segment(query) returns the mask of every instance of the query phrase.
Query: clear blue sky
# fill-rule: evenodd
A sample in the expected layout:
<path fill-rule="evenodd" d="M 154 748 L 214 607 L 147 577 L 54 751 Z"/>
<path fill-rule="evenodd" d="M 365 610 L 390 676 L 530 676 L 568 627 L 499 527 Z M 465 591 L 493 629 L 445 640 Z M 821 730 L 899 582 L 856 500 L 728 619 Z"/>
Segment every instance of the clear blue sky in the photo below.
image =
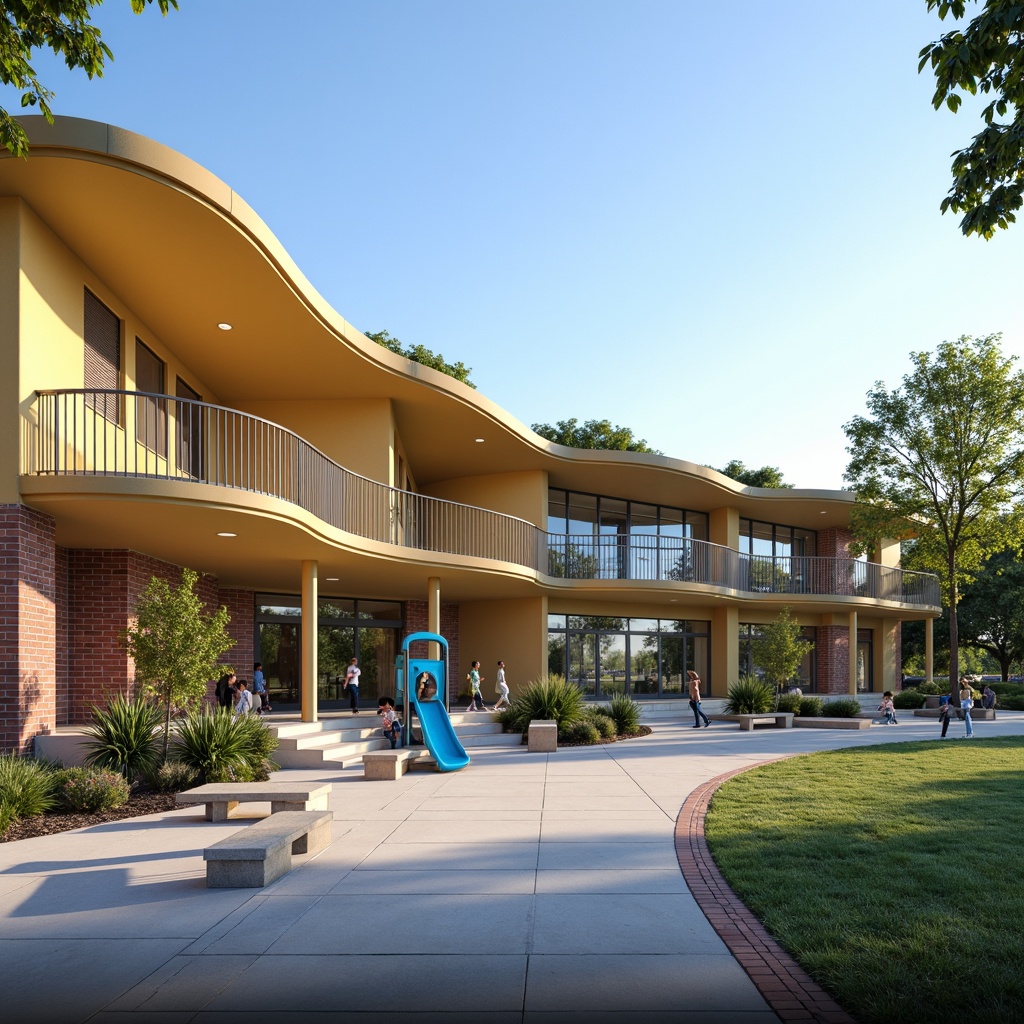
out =
<path fill-rule="evenodd" d="M 931 110 L 932 78 L 916 71 L 918 50 L 944 30 L 922 0 L 733 0 L 304 0 L 186 0 L 164 21 L 154 9 L 133 17 L 127 0 L 106 0 L 96 18 L 116 58 L 101 81 L 70 75 L 43 56 L 36 63 L 56 92 L 55 111 L 110 122 L 163 142 L 213 171 L 249 202 L 337 311 L 362 330 L 382 330 L 469 364 L 479 389 L 526 423 L 609 417 L 670 455 L 719 466 L 735 457 L 754 467 L 771 462 L 796 486 L 839 488 L 847 459 L 842 424 L 865 409 L 865 392 L 879 378 L 894 387 L 909 368 L 908 354 L 960 336 L 1002 331 L 1004 352 L 1024 355 L 1024 221 L 990 242 L 962 238 L 954 215 L 938 213 L 949 184 L 949 156 L 979 129 L 974 115 Z"/>

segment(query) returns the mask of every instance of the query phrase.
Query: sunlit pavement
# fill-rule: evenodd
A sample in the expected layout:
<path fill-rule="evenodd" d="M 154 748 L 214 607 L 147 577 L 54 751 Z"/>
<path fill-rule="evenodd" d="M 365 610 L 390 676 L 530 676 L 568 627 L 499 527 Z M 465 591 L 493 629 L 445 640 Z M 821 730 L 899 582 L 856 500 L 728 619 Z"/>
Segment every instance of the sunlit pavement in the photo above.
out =
<path fill-rule="evenodd" d="M 748 734 L 729 722 L 696 731 L 689 720 L 658 722 L 649 738 L 534 755 L 524 748 L 473 748 L 471 765 L 457 773 L 413 772 L 394 782 L 365 782 L 359 772 L 284 771 L 277 777 L 331 781 L 334 818 L 332 845 L 265 889 L 207 890 L 202 848 L 246 825 L 243 819 L 215 825 L 191 808 L 0 846 L 0 955 L 4 1017 L 17 1022 L 290 1022 L 327 1014 L 347 1021 L 471 1022 L 762 1022 L 778 1020 L 691 897 L 676 860 L 673 831 L 681 806 L 696 786 L 727 771 L 789 754 L 939 737 L 939 723 L 902 714 L 900 725 L 858 731 L 760 729 Z M 975 723 L 975 738 L 1024 734 L 1024 714 L 1001 713 L 996 721 Z M 946 743 L 963 743 L 963 722 L 953 722 Z M 239 809 L 264 816 L 270 805 L 251 804 Z"/>

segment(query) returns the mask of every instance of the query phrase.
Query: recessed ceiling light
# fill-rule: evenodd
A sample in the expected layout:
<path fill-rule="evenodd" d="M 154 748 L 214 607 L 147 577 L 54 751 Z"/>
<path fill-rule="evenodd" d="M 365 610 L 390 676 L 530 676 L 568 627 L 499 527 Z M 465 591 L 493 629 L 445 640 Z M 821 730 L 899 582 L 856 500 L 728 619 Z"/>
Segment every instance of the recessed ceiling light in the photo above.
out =
<path fill-rule="evenodd" d="M 225 331 L 229 331 L 233 329 L 231 323 L 222 322 L 217 325 L 220 330 Z"/>
<path fill-rule="evenodd" d="M 478 437 L 474 439 L 476 443 L 484 443 L 486 439 L 479 437 Z"/>
<path fill-rule="evenodd" d="M 826 515 L 827 513 L 827 511 L 826 510 L 822 510 L 820 513 L 820 515 Z"/>
<path fill-rule="evenodd" d="M 336 577 L 327 577 L 325 581 L 328 582 L 338 582 L 340 578 Z"/>
<path fill-rule="evenodd" d="M 217 535 L 218 537 L 229 538 L 233 538 L 237 537 L 237 534 L 233 532 L 218 532 Z"/>

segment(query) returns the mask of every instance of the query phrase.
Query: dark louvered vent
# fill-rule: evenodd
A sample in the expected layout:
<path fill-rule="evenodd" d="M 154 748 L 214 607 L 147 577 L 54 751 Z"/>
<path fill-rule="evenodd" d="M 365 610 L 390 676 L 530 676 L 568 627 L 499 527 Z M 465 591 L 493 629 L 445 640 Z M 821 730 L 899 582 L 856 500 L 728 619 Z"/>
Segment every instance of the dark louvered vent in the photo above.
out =
<path fill-rule="evenodd" d="M 86 389 L 118 389 L 120 385 L 121 348 L 120 343 L 120 322 L 117 316 L 86 289 L 84 307 L 84 331 L 85 345 L 84 368 L 84 385 Z M 86 404 L 112 422 L 118 422 L 120 404 L 117 395 L 86 395 Z"/>

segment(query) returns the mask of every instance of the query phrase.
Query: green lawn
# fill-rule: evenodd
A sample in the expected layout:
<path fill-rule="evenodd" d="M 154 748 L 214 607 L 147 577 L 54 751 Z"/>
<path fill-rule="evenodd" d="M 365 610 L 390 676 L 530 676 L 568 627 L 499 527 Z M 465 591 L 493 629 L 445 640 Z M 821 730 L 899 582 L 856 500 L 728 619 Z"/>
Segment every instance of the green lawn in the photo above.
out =
<path fill-rule="evenodd" d="M 713 797 L 705 830 L 713 855 L 730 885 L 780 942 L 859 1022 L 1024 1021 L 1024 737 L 906 743 L 807 755 L 754 769 L 726 783 Z"/>

